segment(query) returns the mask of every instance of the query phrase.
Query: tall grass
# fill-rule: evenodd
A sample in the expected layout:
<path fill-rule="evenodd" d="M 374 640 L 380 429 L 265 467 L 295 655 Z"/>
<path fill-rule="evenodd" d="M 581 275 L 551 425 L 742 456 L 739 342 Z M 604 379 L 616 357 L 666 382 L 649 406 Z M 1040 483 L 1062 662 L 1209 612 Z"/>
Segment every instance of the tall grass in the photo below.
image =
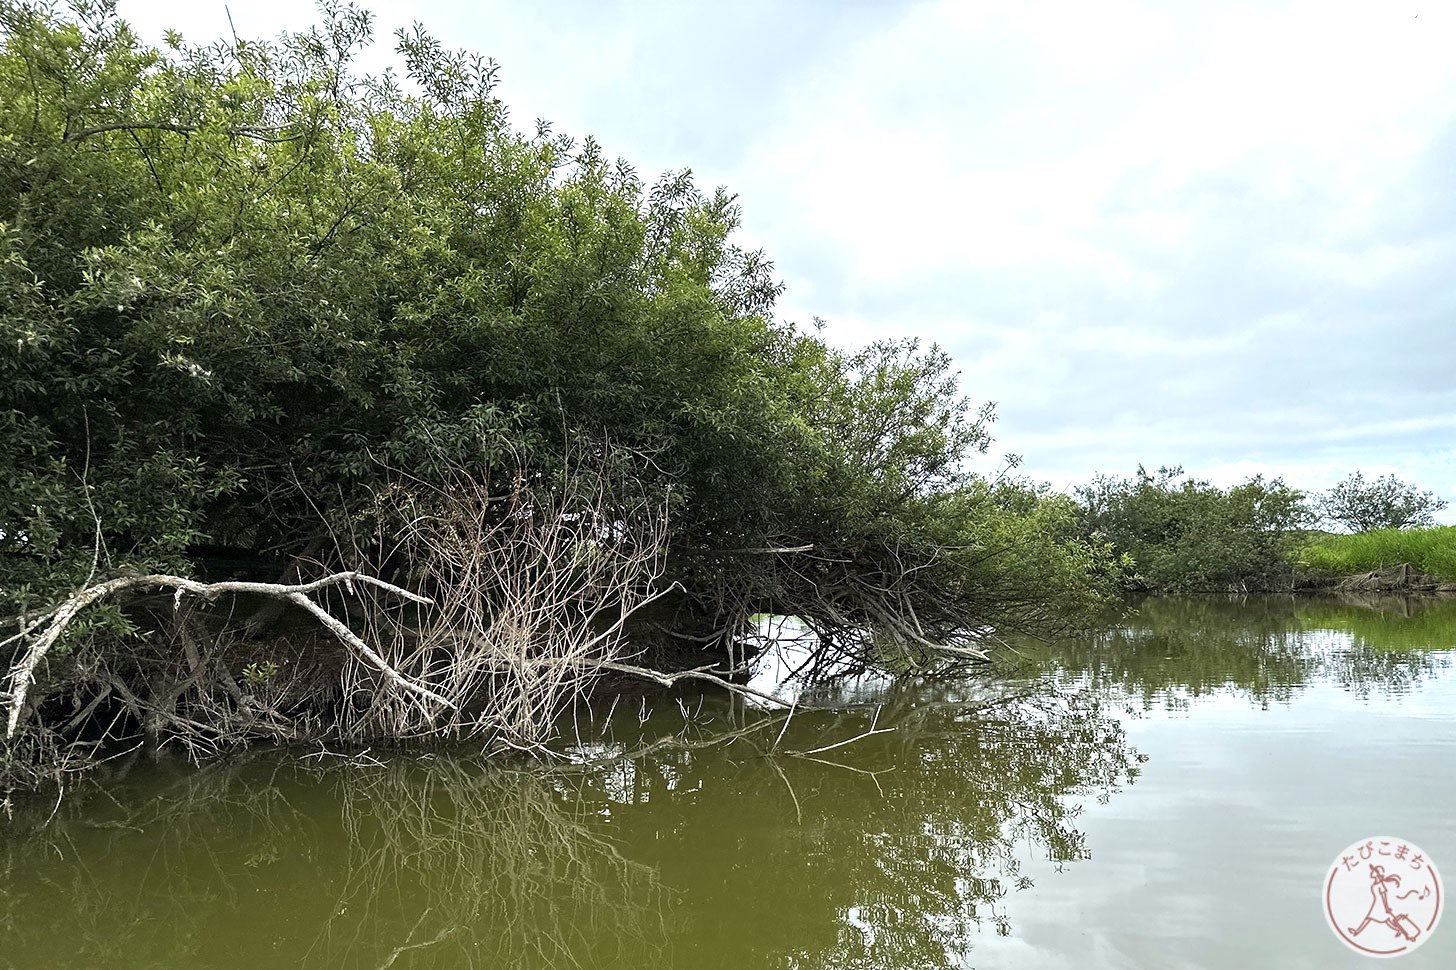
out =
<path fill-rule="evenodd" d="M 1446 582 L 1456 582 L 1456 525 L 1402 530 L 1390 529 L 1347 535 L 1324 534 L 1312 536 L 1295 554 L 1296 564 L 1312 573 L 1323 575 L 1346 575 L 1392 567 L 1407 563 Z"/>

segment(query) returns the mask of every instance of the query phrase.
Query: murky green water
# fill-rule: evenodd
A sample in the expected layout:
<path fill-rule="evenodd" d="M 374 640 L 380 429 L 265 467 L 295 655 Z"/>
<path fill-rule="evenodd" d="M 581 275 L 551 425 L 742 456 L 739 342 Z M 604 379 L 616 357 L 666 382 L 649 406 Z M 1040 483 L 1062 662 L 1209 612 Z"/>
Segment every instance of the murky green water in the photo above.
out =
<path fill-rule="evenodd" d="M 578 762 L 654 743 L 628 759 L 520 774 L 444 756 L 348 766 L 331 756 L 264 757 L 198 770 L 142 758 L 119 764 L 103 795 L 65 801 L 43 831 L 19 819 L 0 831 L 0 967 L 425 967 L 1328 968 L 1366 965 L 1331 936 L 1320 910 L 1321 879 L 1335 854 L 1358 838 L 1387 833 L 1409 838 L 1456 873 L 1456 604 L 1376 610 L 1326 603 L 1263 600 L 1243 604 L 1153 601 L 1105 636 L 1048 650 L 1013 676 L 936 686 L 868 681 L 845 687 L 843 715 L 798 712 L 785 730 L 755 713 L 704 700 L 698 718 L 712 723 L 686 735 L 677 705 L 618 705 L 610 740 L 575 749 Z M 1401 967 L 1456 966 L 1456 916 Z M 706 745 L 713 731 L 742 730 L 732 744 Z M 868 730 L 877 707 L 879 733 L 831 748 Z"/>

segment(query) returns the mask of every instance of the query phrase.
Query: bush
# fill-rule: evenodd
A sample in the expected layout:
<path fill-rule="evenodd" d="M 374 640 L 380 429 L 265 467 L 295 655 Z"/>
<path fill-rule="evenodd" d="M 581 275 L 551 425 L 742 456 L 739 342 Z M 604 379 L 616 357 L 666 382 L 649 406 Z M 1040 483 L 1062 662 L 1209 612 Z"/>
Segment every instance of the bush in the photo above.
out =
<path fill-rule="evenodd" d="M 368 13 L 326 5 L 323 25 L 278 41 L 193 45 L 172 34 L 164 51 L 142 45 L 107 3 L 78 3 L 70 20 L 46 7 L 0 1 L 0 482 L 0 609 L 33 607 L 106 567 L 189 569 L 203 545 L 276 573 L 340 533 L 399 470 L 431 483 L 458 466 L 481 469 L 501 493 L 558 475 L 568 443 L 591 441 L 604 464 L 623 466 L 670 505 L 674 550 L 698 551 L 910 535 L 929 501 L 974 482 L 966 463 L 987 448 L 992 411 L 969 405 L 944 352 L 899 340 L 847 354 L 773 316 L 780 287 L 765 256 L 733 244 L 740 211 L 728 191 L 701 192 L 685 171 L 646 186 L 628 163 L 542 125 L 518 134 L 497 94 L 495 66 L 414 31 L 397 38 L 412 95 L 388 78 L 354 75 L 350 60 L 371 35 Z"/>
<path fill-rule="evenodd" d="M 1129 587 L 1159 591 L 1184 592 L 1272 586 L 1287 583 L 1291 570 L 1289 555 L 1295 535 L 1308 518 L 1302 493 L 1285 485 L 1280 479 L 1267 480 L 1259 475 L 1227 491 L 1185 475 L 1180 467 L 1163 467 L 1154 475 L 1141 466 L 1133 478 L 1100 477 L 1077 490 L 1085 536 L 1105 539 L 1116 553 L 1125 557 L 1124 583 Z"/>

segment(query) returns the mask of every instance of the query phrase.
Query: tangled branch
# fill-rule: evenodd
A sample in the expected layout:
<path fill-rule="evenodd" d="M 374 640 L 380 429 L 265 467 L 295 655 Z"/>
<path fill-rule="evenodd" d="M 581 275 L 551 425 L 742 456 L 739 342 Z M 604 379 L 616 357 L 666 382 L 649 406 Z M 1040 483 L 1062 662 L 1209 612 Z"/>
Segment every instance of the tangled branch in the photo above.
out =
<path fill-rule="evenodd" d="M 82 589 L 57 606 L 22 624 L 19 632 L 0 642 L 0 648 L 30 640 L 19 661 L 13 665 L 7 677 L 9 685 L 6 739 L 16 736 L 31 685 L 35 682 L 35 670 L 81 612 L 101 600 L 135 590 L 156 589 L 175 589 L 174 602 L 179 609 L 184 595 L 192 595 L 211 602 L 227 594 L 250 594 L 286 600 L 309 611 L 331 632 L 390 681 L 402 689 L 452 709 L 456 704 L 405 677 L 339 620 L 318 605 L 308 594 L 342 584 L 352 591 L 355 583 L 375 587 L 393 596 L 428 606 L 432 600 L 381 580 L 353 571 L 342 571 L 309 583 L 292 585 L 235 581 L 204 583 L 178 576 L 159 574 L 117 578 Z"/>

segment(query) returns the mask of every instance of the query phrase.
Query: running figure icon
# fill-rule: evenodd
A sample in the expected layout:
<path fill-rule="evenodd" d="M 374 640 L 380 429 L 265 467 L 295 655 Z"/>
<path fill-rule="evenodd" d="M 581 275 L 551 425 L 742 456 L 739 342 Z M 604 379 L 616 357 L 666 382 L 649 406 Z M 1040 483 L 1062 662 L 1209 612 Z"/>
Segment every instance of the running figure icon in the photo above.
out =
<path fill-rule="evenodd" d="M 1409 953 L 1429 939 L 1438 922 L 1443 904 L 1440 880 L 1433 862 L 1420 848 L 1404 839 L 1377 837 L 1363 840 L 1346 848 L 1331 865 L 1324 884 L 1324 910 L 1327 923 L 1339 939 L 1354 951 L 1373 957 L 1391 957 Z"/>
<path fill-rule="evenodd" d="M 1420 929 L 1411 919 L 1408 913 L 1394 913 L 1391 907 L 1389 894 L 1392 886 L 1398 890 L 1401 881 L 1398 875 L 1386 873 L 1381 865 L 1371 865 L 1369 869 L 1372 881 L 1370 892 L 1372 900 L 1369 910 L 1358 927 L 1349 928 L 1350 936 L 1359 936 L 1371 922 L 1385 925 L 1400 937 L 1408 941 L 1414 941 L 1420 934 Z M 1424 899 L 1430 894 L 1428 888 L 1421 891 L 1411 890 L 1397 898 L 1399 901 L 1414 895 Z"/>

